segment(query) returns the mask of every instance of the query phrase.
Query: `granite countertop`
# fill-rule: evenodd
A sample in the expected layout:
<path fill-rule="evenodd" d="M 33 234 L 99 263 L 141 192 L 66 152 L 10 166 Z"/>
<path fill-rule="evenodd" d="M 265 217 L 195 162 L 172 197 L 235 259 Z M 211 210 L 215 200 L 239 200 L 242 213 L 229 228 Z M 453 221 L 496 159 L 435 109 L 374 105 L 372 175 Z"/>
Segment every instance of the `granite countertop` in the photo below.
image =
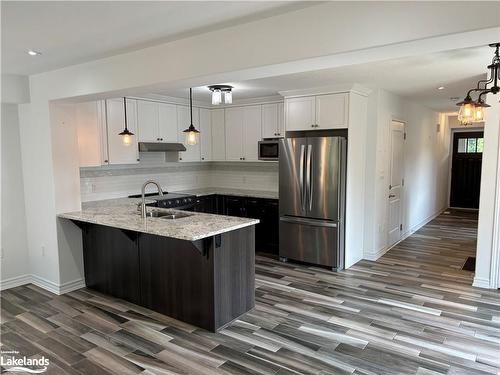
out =
<path fill-rule="evenodd" d="M 142 200 L 131 198 L 122 198 L 100 201 L 86 202 L 83 206 L 81 211 L 59 214 L 57 217 L 61 218 L 85 222 L 156 235 L 183 240 L 193 241 L 257 224 L 260 220 L 245 218 L 192 212 L 169 209 L 152 208 L 148 206 L 148 210 L 152 209 L 162 211 L 174 213 L 187 213 L 192 215 L 184 218 L 172 219 L 149 217 L 144 219 L 138 214 L 137 205 Z"/>
<path fill-rule="evenodd" d="M 258 198 L 275 199 L 279 199 L 279 193 L 276 191 L 250 190 L 243 189 L 227 188 L 213 188 L 203 188 L 187 190 L 180 191 L 176 191 L 173 193 L 188 194 L 198 196 L 202 196 L 216 194 L 233 196 L 250 197 Z"/>

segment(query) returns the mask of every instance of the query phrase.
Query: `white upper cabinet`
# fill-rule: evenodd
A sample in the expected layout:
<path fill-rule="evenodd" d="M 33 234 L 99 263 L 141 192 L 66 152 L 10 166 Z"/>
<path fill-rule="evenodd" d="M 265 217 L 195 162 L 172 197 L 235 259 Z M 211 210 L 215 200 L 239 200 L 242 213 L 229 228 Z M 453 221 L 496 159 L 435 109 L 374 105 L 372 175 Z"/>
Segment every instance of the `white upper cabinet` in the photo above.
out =
<path fill-rule="evenodd" d="M 201 161 L 212 161 L 212 132 L 211 115 L 210 110 L 203 108 L 199 108 L 199 129 L 200 133 L 199 136 L 200 145 Z"/>
<path fill-rule="evenodd" d="M 243 160 L 250 161 L 258 161 L 258 143 L 262 138 L 261 130 L 262 126 L 262 108 L 261 104 L 256 106 L 249 106 L 243 107 L 244 118 L 243 127 Z"/>
<path fill-rule="evenodd" d="M 234 107 L 225 109 L 225 128 L 226 132 L 225 136 L 226 144 L 226 160 L 235 161 L 258 161 L 258 143 L 261 139 L 262 116 L 261 105 L 256 106 Z"/>
<path fill-rule="evenodd" d="M 189 127 L 190 123 L 190 112 L 189 107 L 185 106 L 177 105 L 177 124 L 178 142 L 183 143 L 187 151 L 179 152 L 179 161 L 189 162 L 190 161 L 201 161 L 200 147 L 199 141 L 196 145 L 187 145 L 185 139 L 187 135 L 183 131 Z M 193 125 L 199 130 L 199 108 L 193 108 Z"/>
<path fill-rule="evenodd" d="M 348 93 L 341 93 L 339 94 L 332 94 L 316 96 L 316 122 L 317 128 L 324 129 L 348 128 Z"/>
<path fill-rule="evenodd" d="M 105 106 L 104 101 L 93 101 L 91 102 L 80 103 L 76 105 L 76 119 L 80 167 L 92 167 L 104 165 L 108 163 L 108 156 L 107 133 L 105 113 Z"/>
<path fill-rule="evenodd" d="M 159 106 L 157 102 L 138 100 L 137 103 L 138 137 L 139 142 L 156 142 L 160 141 L 159 130 Z"/>
<path fill-rule="evenodd" d="M 117 134 L 123 131 L 125 126 L 124 107 L 123 98 L 111 99 L 106 100 L 107 131 L 109 164 L 133 164 L 139 162 L 138 144 L 136 135 L 132 136 L 132 143 L 126 146 L 123 142 L 123 137 Z M 137 101 L 132 99 L 127 99 L 127 124 L 128 128 L 132 133 L 137 134 Z"/>
<path fill-rule="evenodd" d="M 349 97 L 347 93 L 336 93 L 331 94 L 312 96 L 294 97 L 285 99 L 285 122 L 287 131 L 302 130 L 329 129 L 348 128 L 348 113 Z"/>
<path fill-rule="evenodd" d="M 263 104 L 262 107 L 262 138 L 266 139 L 269 138 L 274 138 L 278 137 L 278 104 Z"/>
<path fill-rule="evenodd" d="M 225 109 L 211 109 L 210 112 L 211 120 L 212 142 L 212 161 L 226 161 L 226 148 L 225 119 Z"/>
<path fill-rule="evenodd" d="M 173 143 L 178 141 L 177 116 L 177 106 L 173 104 L 158 103 L 158 109 L 159 119 L 158 121 L 159 125 L 159 129 L 158 138 L 163 142 L 169 142 Z"/>
<path fill-rule="evenodd" d="M 139 142 L 177 142 L 177 106 L 173 104 L 162 103 L 150 101 L 139 100 L 137 101 L 138 121 L 138 132 Z"/>
<path fill-rule="evenodd" d="M 272 103 L 270 104 L 262 104 L 262 139 L 281 138 L 285 136 L 284 121 L 284 103 Z"/>
<path fill-rule="evenodd" d="M 244 117 L 243 108 L 238 107 L 225 108 L 225 133 L 226 155 L 226 160 L 231 161 L 239 160 L 243 160 L 243 131 Z"/>
<path fill-rule="evenodd" d="M 285 122 L 287 131 L 308 130 L 313 129 L 315 124 L 315 96 L 307 97 L 285 98 Z"/>

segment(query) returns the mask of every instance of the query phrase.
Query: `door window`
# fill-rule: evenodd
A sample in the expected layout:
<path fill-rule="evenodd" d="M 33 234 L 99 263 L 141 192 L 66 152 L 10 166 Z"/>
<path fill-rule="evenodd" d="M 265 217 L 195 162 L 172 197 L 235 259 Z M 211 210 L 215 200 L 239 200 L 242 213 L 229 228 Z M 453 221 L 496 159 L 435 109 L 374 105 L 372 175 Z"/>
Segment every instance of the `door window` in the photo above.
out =
<path fill-rule="evenodd" d="M 458 147 L 457 152 L 460 153 L 481 153 L 483 152 L 484 140 L 482 137 L 473 137 L 469 138 L 462 138 L 458 139 Z"/>

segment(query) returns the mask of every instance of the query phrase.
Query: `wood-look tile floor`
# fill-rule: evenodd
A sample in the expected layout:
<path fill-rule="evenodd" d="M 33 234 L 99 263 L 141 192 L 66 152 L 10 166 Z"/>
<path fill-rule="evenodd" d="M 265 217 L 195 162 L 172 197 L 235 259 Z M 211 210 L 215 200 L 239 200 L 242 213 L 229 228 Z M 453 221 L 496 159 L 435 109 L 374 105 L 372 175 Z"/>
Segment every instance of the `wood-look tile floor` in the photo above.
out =
<path fill-rule="evenodd" d="M 178 373 L 211 374 L 219 373 L 292 374 L 498 374 L 500 370 L 500 292 L 470 287 L 473 274 L 460 269 L 466 258 L 474 254 L 477 219 L 475 214 L 449 210 L 394 248 L 376 262 L 362 261 L 346 271 L 335 273 L 319 268 L 280 263 L 264 257 L 257 258 L 256 307 L 219 333 L 210 333 L 126 302 L 105 296 L 88 289 L 83 289 L 61 296 L 56 296 L 33 285 L 18 287 L 1 293 L 2 308 L 1 335 L 2 350 L 15 349 L 27 356 L 47 356 L 51 361 L 49 374 L 171 374 Z"/>

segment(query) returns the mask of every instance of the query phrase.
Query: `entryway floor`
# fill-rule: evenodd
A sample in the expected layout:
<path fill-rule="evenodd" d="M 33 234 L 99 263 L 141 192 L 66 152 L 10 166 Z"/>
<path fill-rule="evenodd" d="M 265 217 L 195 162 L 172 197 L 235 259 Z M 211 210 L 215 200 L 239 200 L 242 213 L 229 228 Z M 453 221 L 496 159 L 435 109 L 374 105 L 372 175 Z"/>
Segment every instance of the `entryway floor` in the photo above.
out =
<path fill-rule="evenodd" d="M 348 270 L 336 273 L 319 268 L 285 264 L 258 256 L 256 267 L 256 308 L 219 333 L 210 333 L 126 302 L 84 289 L 61 296 L 56 296 L 33 285 L 22 286 L 2 292 L 2 351 L 17 349 L 20 354 L 33 357 L 45 356 L 51 359 L 48 374 L 165 374 L 178 373 L 211 374 L 219 373 L 304 374 L 497 374 L 500 369 L 500 292 L 471 287 L 473 273 L 461 270 L 462 263 L 474 252 L 477 218 L 473 213 L 450 210 L 448 214 L 443 214 L 391 250 L 376 262 L 362 261 Z"/>

